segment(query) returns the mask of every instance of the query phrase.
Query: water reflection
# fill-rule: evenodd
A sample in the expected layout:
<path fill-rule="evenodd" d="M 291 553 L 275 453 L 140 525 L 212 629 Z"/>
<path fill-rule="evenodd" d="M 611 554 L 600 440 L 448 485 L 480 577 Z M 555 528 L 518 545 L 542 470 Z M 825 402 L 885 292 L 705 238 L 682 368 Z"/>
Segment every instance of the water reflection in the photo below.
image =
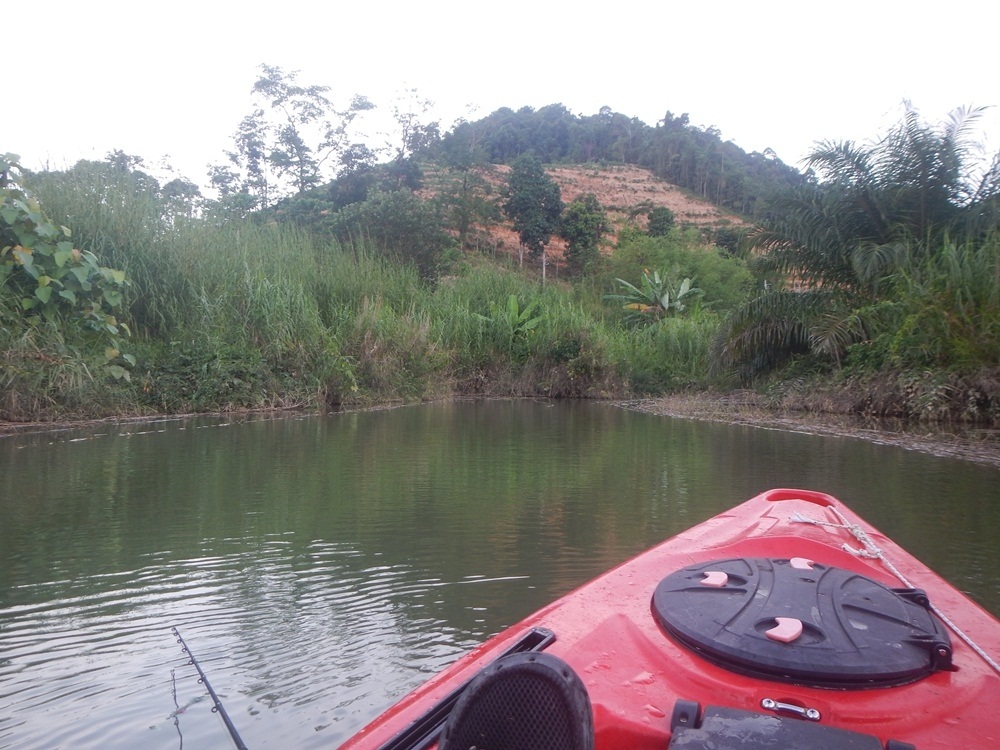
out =
<path fill-rule="evenodd" d="M 770 486 L 805 486 L 830 491 L 989 607 L 1000 613 L 998 470 L 851 440 L 666 419 L 598 404 L 476 403 L 457 402 L 368 413 L 245 421 L 185 420 L 0 439 L 0 748 L 105 747 L 193 748 L 222 747 L 229 739 L 168 628 L 175 624 L 195 651 L 248 746 L 333 747 L 411 687 L 489 635 L 629 556 Z"/>

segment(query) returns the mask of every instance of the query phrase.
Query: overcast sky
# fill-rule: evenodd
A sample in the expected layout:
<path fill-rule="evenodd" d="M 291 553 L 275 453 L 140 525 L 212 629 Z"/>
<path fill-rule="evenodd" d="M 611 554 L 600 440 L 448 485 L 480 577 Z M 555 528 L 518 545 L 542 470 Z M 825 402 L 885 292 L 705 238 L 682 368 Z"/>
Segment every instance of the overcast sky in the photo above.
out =
<path fill-rule="evenodd" d="M 355 94 L 365 94 L 386 112 L 401 91 L 412 88 L 436 104 L 436 114 L 445 128 L 460 116 L 482 117 L 500 107 L 542 106 L 559 102 L 576 114 L 591 115 L 605 106 L 653 125 L 667 112 L 688 113 L 694 126 L 713 127 L 748 152 L 772 148 L 784 162 L 797 165 L 817 140 L 873 139 L 899 118 L 906 98 L 932 123 L 961 105 L 991 106 L 978 131 L 991 152 L 1000 149 L 1000 87 L 995 42 L 1000 6 L 986 0 L 941 2 L 881 0 L 820 2 L 766 0 L 561 2 L 513 0 L 480 3 L 445 0 L 311 0 L 173 0 L 166 2 L 54 0 L 43 3 L 9 3 L 4 7 L 5 65 L 0 151 L 19 153 L 25 166 L 60 168 L 119 149 L 155 164 L 165 157 L 186 178 L 204 185 L 208 163 L 221 163 L 238 122 L 250 109 L 250 90 L 262 62 L 299 73 L 299 83 L 330 86 L 333 101 L 342 107 Z"/>

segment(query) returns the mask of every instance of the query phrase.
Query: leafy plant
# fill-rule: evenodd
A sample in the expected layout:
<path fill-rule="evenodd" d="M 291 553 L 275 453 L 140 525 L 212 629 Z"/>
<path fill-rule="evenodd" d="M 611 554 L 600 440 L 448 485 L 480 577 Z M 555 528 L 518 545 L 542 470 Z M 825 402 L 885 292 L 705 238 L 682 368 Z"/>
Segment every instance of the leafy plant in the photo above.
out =
<path fill-rule="evenodd" d="M 798 353 L 839 364 L 850 347 L 879 335 L 882 319 L 869 313 L 883 309 L 879 303 L 919 300 L 904 327 L 906 337 L 894 336 L 894 342 L 928 360 L 948 364 L 980 358 L 974 346 L 945 358 L 940 346 L 958 333 L 951 321 L 968 320 L 974 331 L 982 319 L 968 313 L 971 296 L 981 296 L 978 280 L 992 277 L 988 262 L 980 272 L 968 273 L 983 262 L 973 260 L 973 252 L 998 231 L 997 204 L 1000 199 L 1000 153 L 983 169 L 977 165 L 979 149 L 968 138 L 981 109 L 958 109 L 939 127 L 926 126 L 908 104 L 903 120 L 883 137 L 865 146 L 849 142 L 819 144 L 807 162 L 822 179 L 773 201 L 772 210 L 751 237 L 756 268 L 765 281 L 764 292 L 749 299 L 726 320 L 715 348 L 717 368 L 738 371 L 746 377 L 777 366 Z M 962 340 L 975 342 L 977 334 L 963 321 Z M 968 248 L 959 255 L 945 250 L 951 244 Z M 936 334 L 926 334 L 932 324 Z"/>
<path fill-rule="evenodd" d="M 652 273 L 644 269 L 641 285 L 638 287 L 623 279 L 616 279 L 623 292 L 619 294 L 606 295 L 606 299 L 623 302 L 623 308 L 639 315 L 654 319 L 667 315 L 683 313 L 694 299 L 702 295 L 702 290 L 692 286 L 693 278 L 686 277 L 675 287 L 665 273 L 661 276 L 659 270 Z"/>
<path fill-rule="evenodd" d="M 600 274 L 606 287 L 617 288 L 616 278 L 641 279 L 644 269 L 660 269 L 660 273 L 672 279 L 697 278 L 697 287 L 703 291 L 702 306 L 709 300 L 714 310 L 727 310 L 741 304 L 753 283 L 753 278 L 745 260 L 728 256 L 717 248 L 709 244 L 697 230 L 675 228 L 667 235 L 654 238 L 641 233 L 627 238 L 620 235 L 613 252 L 606 262 L 606 270 Z"/>
<path fill-rule="evenodd" d="M 69 229 L 53 222 L 45 216 L 37 200 L 24 190 L 17 155 L 7 154 L 0 156 L 0 281 L 20 295 L 20 306 L 30 325 L 36 325 L 43 320 L 52 323 L 67 323 L 103 343 L 106 369 L 113 377 L 129 379 L 128 371 L 115 361 L 120 357 L 131 366 L 135 364 L 134 356 L 121 354 L 122 337 L 130 335 L 129 327 L 115 317 L 113 311 L 123 305 L 122 292 L 127 282 L 123 271 L 102 266 L 94 254 L 74 247 Z"/>
<path fill-rule="evenodd" d="M 540 160 L 526 154 L 514 161 L 510 171 L 502 205 L 503 212 L 512 222 L 519 236 L 521 248 L 527 248 L 532 258 L 542 257 L 544 248 L 548 243 L 551 236 L 558 229 L 563 207 L 559 185 L 545 172 Z"/>
<path fill-rule="evenodd" d="M 656 206 L 649 211 L 647 215 L 648 222 L 647 227 L 647 232 L 649 236 L 655 237 L 666 236 L 675 225 L 676 221 L 676 217 L 673 211 L 667 207 L 663 206 Z"/>
<path fill-rule="evenodd" d="M 542 322 L 542 315 L 534 316 L 532 314 L 537 306 L 537 301 L 532 301 L 522 308 L 517 295 L 511 294 L 504 306 L 490 302 L 490 308 L 492 315 L 488 317 L 481 315 L 477 316 L 484 321 L 492 323 L 502 329 L 505 334 L 509 334 L 511 339 L 524 338 Z"/>
<path fill-rule="evenodd" d="M 566 260 L 570 268 L 580 274 L 599 259 L 599 245 L 602 238 L 607 232 L 609 225 L 607 215 L 594 194 L 590 193 L 578 198 L 564 208 L 558 232 L 567 243 Z"/>
<path fill-rule="evenodd" d="M 903 321 L 892 331 L 890 350 L 895 359 L 904 364 L 919 367 L 930 366 L 967 368 L 996 367 L 1000 361 L 1000 236 L 978 247 L 970 243 L 962 245 L 948 242 L 935 254 L 919 263 L 910 264 L 901 274 L 898 308 Z"/>

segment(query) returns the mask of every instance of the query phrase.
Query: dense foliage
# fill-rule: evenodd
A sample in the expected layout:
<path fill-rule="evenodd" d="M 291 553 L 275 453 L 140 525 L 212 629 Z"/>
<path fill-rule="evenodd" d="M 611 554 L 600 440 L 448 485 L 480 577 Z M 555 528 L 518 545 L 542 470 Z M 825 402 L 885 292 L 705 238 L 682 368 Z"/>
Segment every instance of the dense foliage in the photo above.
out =
<path fill-rule="evenodd" d="M 146 173 L 140 160 L 112 153 L 105 162 L 83 161 L 68 170 L 27 175 L 30 190 L 58 223 L 71 221 L 79 253 L 122 264 L 131 283 L 121 290 L 120 310 L 135 332 L 127 347 L 136 358 L 130 383 L 97 378 L 84 359 L 61 361 L 58 379 L 51 359 L 4 358 L 6 371 L 38 376 L 8 380 L 1 418 L 13 420 L 113 414 L 169 413 L 426 398 L 455 392 L 497 395 L 611 396 L 704 384 L 708 346 L 715 318 L 679 319 L 638 337 L 623 324 L 618 310 L 601 299 L 605 283 L 590 273 L 577 288 L 564 283 L 539 286 L 533 270 L 473 253 L 458 257 L 454 239 L 442 233 L 438 206 L 405 190 L 376 194 L 331 216 L 323 231 L 306 231 L 289 221 L 273 221 L 274 214 L 224 218 L 210 210 L 193 217 L 178 202 L 176 186 L 161 185 Z M 662 250 L 697 240 L 679 233 L 672 239 L 658 238 Z M 18 313 L 19 301 L 5 295 L 0 310 L 5 319 Z M 56 328 L 38 332 L 58 336 Z"/>
<path fill-rule="evenodd" d="M 93 252 L 75 246 L 68 228 L 49 219 L 36 197 L 27 187 L 16 155 L 0 155 L 0 319 L 3 325 L 0 331 L 0 410 L 23 408 L 40 409 L 56 389 L 64 390 L 63 398 L 74 401 L 80 398 L 78 373 L 85 373 L 85 380 L 95 380 L 94 373 L 113 379 L 128 379 L 134 355 L 121 352 L 130 328 L 116 317 L 128 282 L 123 271 L 102 265 Z"/>
<path fill-rule="evenodd" d="M 296 72 L 287 73 L 277 66 L 261 65 L 261 72 L 252 89 L 253 109 L 241 120 L 233 139 L 233 148 L 226 152 L 226 163 L 212 167 L 210 174 L 212 186 L 220 192 L 224 204 L 232 209 L 246 212 L 268 207 L 287 194 L 301 194 L 314 187 L 343 167 L 368 158 L 368 154 L 359 155 L 357 145 L 351 143 L 351 126 L 359 114 L 375 107 L 366 97 L 355 95 L 345 109 L 338 111 L 328 97 L 330 89 L 326 86 L 298 84 Z"/>
<path fill-rule="evenodd" d="M 910 108 L 901 123 L 879 141 L 864 146 L 848 142 L 819 144 L 809 162 L 822 176 L 820 183 L 789 192 L 762 221 L 751 242 L 758 253 L 756 269 L 765 280 L 764 292 L 750 298 L 724 323 L 716 343 L 716 364 L 749 379 L 791 359 L 805 356 L 815 364 L 847 365 L 860 370 L 935 368 L 968 373 L 999 371 L 1000 349 L 997 286 L 1000 273 L 1000 154 L 984 166 L 968 133 L 979 111 L 959 109 L 939 127 L 926 126 Z M 971 378 L 984 385 L 969 385 L 972 400 L 996 412 L 994 374 Z"/>
<path fill-rule="evenodd" d="M 568 243 L 565 255 L 566 263 L 571 272 L 579 275 L 596 267 L 600 260 L 600 243 L 610 228 L 608 217 L 605 211 L 594 194 L 588 193 L 576 199 L 566 206 L 560 218 L 559 235 Z"/>

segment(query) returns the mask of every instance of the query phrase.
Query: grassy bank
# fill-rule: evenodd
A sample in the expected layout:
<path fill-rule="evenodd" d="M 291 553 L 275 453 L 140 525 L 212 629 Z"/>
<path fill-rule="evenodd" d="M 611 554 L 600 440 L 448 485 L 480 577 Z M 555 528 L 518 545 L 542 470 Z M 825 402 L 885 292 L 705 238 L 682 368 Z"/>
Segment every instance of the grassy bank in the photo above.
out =
<path fill-rule="evenodd" d="M 782 410 L 1000 424 L 1000 241 L 950 244 L 900 266 L 875 295 L 856 294 L 809 308 L 810 294 L 781 291 L 757 319 L 745 315 L 764 286 L 743 260 L 719 251 L 694 230 L 676 229 L 655 238 L 635 229 L 621 234 L 614 250 L 582 275 L 541 283 L 536 267 L 521 267 L 514 259 L 439 248 L 432 257 L 426 249 L 441 236 L 430 232 L 421 241 L 420 262 L 408 262 L 410 235 L 402 231 L 388 247 L 359 227 L 336 238 L 261 214 L 241 217 L 207 211 L 196 215 L 139 171 L 83 161 L 68 172 L 33 174 L 27 185 L 56 227 L 72 227 L 72 247 L 99 261 L 108 283 L 100 315 L 44 290 L 54 281 L 25 264 L 18 237 L 5 238 L 8 282 L 20 274 L 27 283 L 0 285 L 0 421 L 29 422 L 282 408 L 315 409 L 439 398 L 456 395 L 617 399 L 678 393 L 752 392 Z M 771 315 L 790 299 L 798 308 L 790 319 Z M 70 250 L 55 250 L 52 258 L 72 264 Z M 410 218 L 430 218 L 434 211 L 422 205 Z M 415 211 L 415 197 L 392 210 Z M 772 342 L 782 359 L 768 359 Z M 120 270 L 128 282 L 111 284 Z"/>
<path fill-rule="evenodd" d="M 115 378 L 99 366 L 99 353 L 84 340 L 71 340 L 57 323 L 25 325 L 16 296 L 8 293 L 0 307 L 6 323 L 0 341 L 4 357 L 0 418 L 10 421 L 60 420 L 118 415 L 164 414 L 289 407 L 322 408 L 344 403 L 363 404 L 464 394 L 570 397 L 623 397 L 640 388 L 655 391 L 699 384 L 715 318 L 679 319 L 640 332 L 623 326 L 615 309 L 602 301 L 600 289 L 552 283 L 542 286 L 531 272 L 473 254 L 452 265 L 445 276 L 431 281 L 370 242 L 320 242 L 292 225 L 246 219 L 193 218 L 166 211 L 134 174 L 93 168 L 36 177 L 31 187 L 55 222 L 73 224 L 73 241 L 128 278 L 121 314 L 133 332 L 121 345 L 135 361 L 126 378 Z"/>

